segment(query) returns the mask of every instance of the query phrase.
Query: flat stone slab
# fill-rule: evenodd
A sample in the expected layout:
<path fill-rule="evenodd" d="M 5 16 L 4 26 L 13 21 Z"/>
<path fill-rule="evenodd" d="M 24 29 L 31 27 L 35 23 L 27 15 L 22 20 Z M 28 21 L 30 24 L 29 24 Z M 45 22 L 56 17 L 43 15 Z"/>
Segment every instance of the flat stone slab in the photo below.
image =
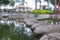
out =
<path fill-rule="evenodd" d="M 37 16 L 36 19 L 40 19 L 38 20 L 42 19 L 46 19 L 51 17 L 51 15 L 47 14 L 41 14 Z"/>

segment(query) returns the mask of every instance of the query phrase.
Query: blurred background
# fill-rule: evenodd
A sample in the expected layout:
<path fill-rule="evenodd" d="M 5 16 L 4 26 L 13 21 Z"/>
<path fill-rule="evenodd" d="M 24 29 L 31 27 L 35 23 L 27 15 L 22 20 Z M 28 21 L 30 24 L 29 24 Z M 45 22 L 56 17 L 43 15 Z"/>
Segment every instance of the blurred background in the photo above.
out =
<path fill-rule="evenodd" d="M 51 40 L 51 39 L 54 40 L 60 40 L 60 36 L 58 36 L 58 33 L 60 33 L 60 0 L 0 0 L 0 40 L 46 40 L 44 39 Z M 51 37 L 50 38 L 51 35 L 55 35 Z M 57 32 L 56 33 L 56 34 L 53 33 Z M 57 35 L 56 37 L 54 36 Z"/>

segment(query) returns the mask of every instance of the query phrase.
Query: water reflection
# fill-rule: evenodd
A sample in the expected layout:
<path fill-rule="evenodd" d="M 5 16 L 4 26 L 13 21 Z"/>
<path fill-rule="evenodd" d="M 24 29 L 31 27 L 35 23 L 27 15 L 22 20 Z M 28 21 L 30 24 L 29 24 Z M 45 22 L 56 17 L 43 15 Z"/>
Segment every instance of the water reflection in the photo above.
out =
<path fill-rule="evenodd" d="M 30 28 L 26 27 L 26 24 L 23 23 L 16 23 L 16 21 L 10 21 L 8 20 L 8 21 L 0 20 L 0 24 L 8 24 L 8 25 L 6 25 L 7 26 L 11 24 L 11 26 L 13 26 L 13 24 L 14 24 L 15 27 L 11 27 L 10 31 L 9 31 L 9 34 L 11 34 L 10 31 L 12 32 L 12 34 L 16 31 L 17 33 L 13 35 L 14 36 L 17 35 L 18 33 L 21 33 L 22 34 L 22 33 L 25 34 L 25 35 L 30 36 L 32 35 L 32 32 Z M 8 36 L 7 36 L 7 39 L 3 38 L 0 37 L 0 40 L 11 40 L 8 34 L 7 34 Z M 13 28 L 14 28 L 15 31 L 13 31 Z M 13 23 L 13 24 L 10 23 Z M 4 32 L 5 32 L 5 31 Z M 1 36 L 1 35 L 0 36 Z M 11 35 L 10 36 L 11 36 Z M 6 36 L 5 36 L 6 37 Z M 17 40 L 17 39 L 16 40 Z"/>

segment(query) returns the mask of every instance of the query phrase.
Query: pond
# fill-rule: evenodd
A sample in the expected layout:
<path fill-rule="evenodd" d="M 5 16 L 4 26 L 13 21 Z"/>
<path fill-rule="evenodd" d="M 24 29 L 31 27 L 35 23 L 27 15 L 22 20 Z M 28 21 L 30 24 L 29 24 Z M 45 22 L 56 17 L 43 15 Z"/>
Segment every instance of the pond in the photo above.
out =
<path fill-rule="evenodd" d="M 30 28 L 26 27 L 26 24 L 22 23 L 16 23 L 15 21 L 11 21 L 7 20 L 9 21 L 0 20 L 0 40 L 21 40 L 19 39 L 24 40 L 27 39 L 25 40 L 32 39 L 32 32 Z M 24 39 L 24 38 L 25 38 L 26 39 Z"/>

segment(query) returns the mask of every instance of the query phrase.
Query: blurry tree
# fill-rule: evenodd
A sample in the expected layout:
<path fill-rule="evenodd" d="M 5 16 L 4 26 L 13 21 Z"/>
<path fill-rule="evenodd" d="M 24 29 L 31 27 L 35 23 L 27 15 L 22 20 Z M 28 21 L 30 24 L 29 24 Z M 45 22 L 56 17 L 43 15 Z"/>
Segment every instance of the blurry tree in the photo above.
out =
<path fill-rule="evenodd" d="M 55 0 L 50 0 L 53 5 L 55 5 Z M 58 0 L 56 0 L 56 4 L 58 4 Z"/>
<path fill-rule="evenodd" d="M 35 0 L 35 10 L 37 10 L 37 2 L 41 3 L 41 0 Z M 39 6 L 41 7 L 41 5 Z M 40 9 L 41 9 L 42 8 L 40 8 Z"/>
<path fill-rule="evenodd" d="M 37 1 L 41 4 L 41 1 L 42 0 L 39 0 Z M 40 5 L 39 6 L 41 10 L 41 5 Z"/>
<path fill-rule="evenodd" d="M 24 5 L 25 1 L 26 0 L 15 0 L 16 2 L 22 5 Z"/>
<path fill-rule="evenodd" d="M 50 0 L 51 3 L 54 4 L 56 3 L 54 1 L 56 0 Z M 44 0 L 48 2 L 49 0 Z"/>
<path fill-rule="evenodd" d="M 0 9 L 2 5 L 5 6 L 9 4 L 12 6 L 14 6 L 14 2 L 15 4 L 14 0 L 0 0 Z"/>
<path fill-rule="evenodd" d="M 6 5 L 10 3 L 10 1 L 8 0 L 0 0 L 0 9 L 1 9 L 1 5 Z M 0 11 L 1 11 L 2 10 L 0 10 Z"/>
<path fill-rule="evenodd" d="M 10 3 L 10 1 L 8 0 L 0 0 L 0 4 L 5 4 L 6 5 Z"/>
<path fill-rule="evenodd" d="M 10 0 L 10 5 L 13 6 L 14 6 L 15 1 L 14 0 Z"/>
<path fill-rule="evenodd" d="M 57 10 L 58 11 L 56 6 L 58 5 L 58 1 L 60 0 L 50 0 L 50 1 L 54 6 L 54 13 L 57 14 Z M 58 21 L 56 14 L 55 17 L 56 20 L 54 20 L 54 24 L 56 24 L 57 19 Z M 48 0 L 44 0 L 47 1 L 48 3 Z"/>
<path fill-rule="evenodd" d="M 13 1 L 15 0 L 0 0 L 0 5 L 4 4 L 5 5 L 9 5 L 7 4 L 11 3 L 9 4 L 13 6 L 15 2 Z"/>

